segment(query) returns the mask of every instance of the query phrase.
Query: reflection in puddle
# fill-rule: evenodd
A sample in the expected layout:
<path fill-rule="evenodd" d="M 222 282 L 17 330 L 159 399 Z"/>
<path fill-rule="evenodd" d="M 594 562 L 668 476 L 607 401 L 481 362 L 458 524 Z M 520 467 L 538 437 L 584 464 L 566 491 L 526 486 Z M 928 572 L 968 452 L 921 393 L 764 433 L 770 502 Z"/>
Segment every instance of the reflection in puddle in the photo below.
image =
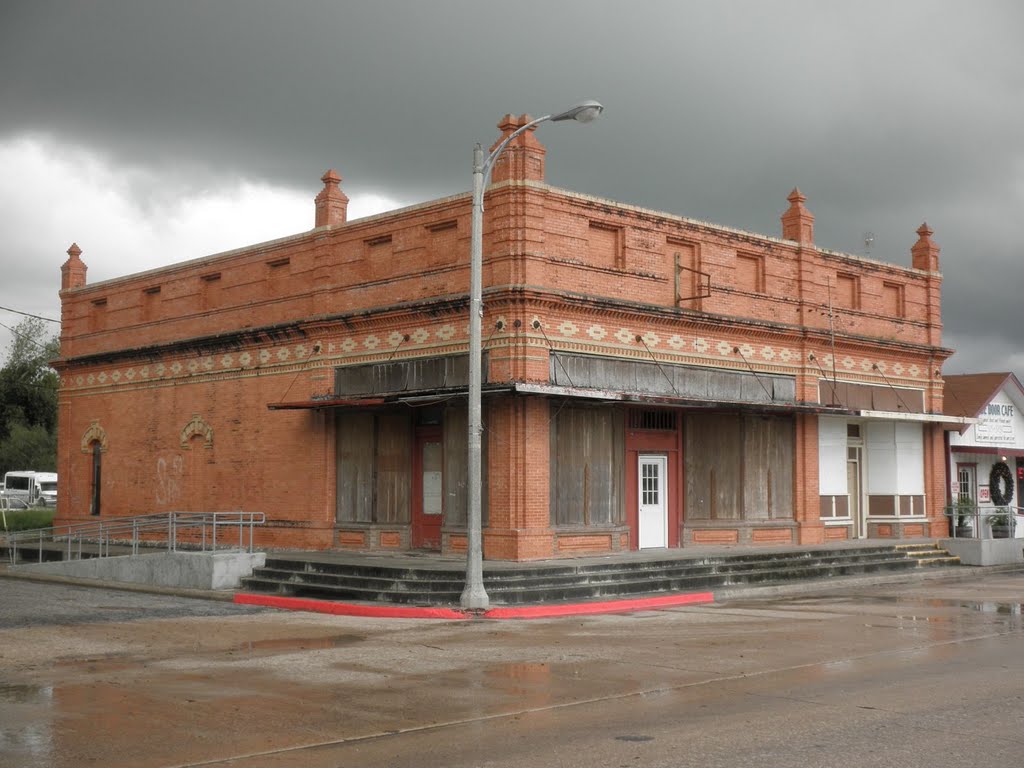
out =
<path fill-rule="evenodd" d="M 517 662 L 490 666 L 483 669 L 483 682 L 486 687 L 516 697 L 517 701 L 526 706 L 540 707 L 548 705 L 552 700 L 553 677 L 551 665 L 547 663 L 531 662 Z"/>
<path fill-rule="evenodd" d="M 6 684 L 0 683 L 0 702 L 27 703 L 33 703 L 41 694 L 44 690 L 48 691 L 51 689 L 33 685 Z"/>
<path fill-rule="evenodd" d="M 551 672 L 549 663 L 534 663 L 524 662 L 498 665 L 487 668 L 486 672 L 488 676 L 513 680 L 537 682 L 546 682 L 550 677 Z"/>
<path fill-rule="evenodd" d="M 832 596 L 823 595 L 791 601 L 791 605 L 811 605 L 825 603 L 834 604 L 856 604 L 875 603 L 903 605 L 937 609 L 964 609 L 1000 615 L 1024 615 L 1024 604 L 1017 602 L 1005 602 L 994 600 L 972 600 L 949 598 L 913 598 L 884 595 L 862 596 Z M 920 616 L 910 614 L 900 616 L 896 618 L 924 621 L 933 621 L 940 617 Z"/>
<path fill-rule="evenodd" d="M 1002 603 L 996 602 L 985 601 L 981 602 L 961 602 L 960 606 L 984 613 L 993 613 L 1001 615 L 1022 615 L 1022 604 L 1018 603 Z"/>
<path fill-rule="evenodd" d="M 113 653 L 81 658 L 61 658 L 53 661 L 53 667 L 72 667 L 92 672 L 106 672 L 130 669 L 138 666 L 138 662 L 133 660 L 129 655 L 121 653 Z"/>
<path fill-rule="evenodd" d="M 317 650 L 344 647 L 366 641 L 366 636 L 350 634 L 315 638 L 285 638 L 247 641 L 238 646 L 239 650 L 250 652 L 281 652 L 297 650 Z"/>
<path fill-rule="evenodd" d="M 0 758 L 12 760 L 11 765 L 52 765 L 53 739 L 50 723 L 50 713 L 52 708 L 53 690 L 52 686 L 42 686 L 0 683 Z"/>

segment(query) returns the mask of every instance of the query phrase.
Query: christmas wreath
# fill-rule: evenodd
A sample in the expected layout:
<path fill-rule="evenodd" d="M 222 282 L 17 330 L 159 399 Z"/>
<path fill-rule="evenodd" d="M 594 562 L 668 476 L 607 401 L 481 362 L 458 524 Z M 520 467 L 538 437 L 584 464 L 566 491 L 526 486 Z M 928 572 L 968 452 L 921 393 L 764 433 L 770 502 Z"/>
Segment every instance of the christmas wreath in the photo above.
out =
<path fill-rule="evenodd" d="M 993 465 L 990 473 L 989 486 L 992 503 L 997 506 L 1004 506 L 1009 504 L 1012 500 L 1014 495 L 1012 474 L 1008 466 L 1005 462 L 998 462 Z"/>

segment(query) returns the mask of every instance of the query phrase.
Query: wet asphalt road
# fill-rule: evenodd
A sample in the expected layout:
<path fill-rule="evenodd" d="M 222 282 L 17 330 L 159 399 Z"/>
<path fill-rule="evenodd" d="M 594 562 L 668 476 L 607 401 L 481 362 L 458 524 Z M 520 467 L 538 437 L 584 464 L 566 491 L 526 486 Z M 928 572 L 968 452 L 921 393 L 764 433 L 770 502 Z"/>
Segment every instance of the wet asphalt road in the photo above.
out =
<path fill-rule="evenodd" d="M 506 622 L 371 620 L 237 608 L 229 604 L 5 580 L 0 585 L 0 766 L 257 766 L 269 768 L 475 766 L 501 767 L 764 766 L 1003 766 L 1024 764 L 1024 574 L 1001 574 L 966 582 L 914 582 L 782 599 L 738 601 L 630 615 Z"/>
<path fill-rule="evenodd" d="M 264 610 L 213 600 L 197 600 L 174 596 L 14 580 L 1 580 L 0 585 L 0 630 L 29 627 L 50 626 L 69 627 L 78 624 L 131 621 L 192 616 L 226 616 L 258 613 Z"/>

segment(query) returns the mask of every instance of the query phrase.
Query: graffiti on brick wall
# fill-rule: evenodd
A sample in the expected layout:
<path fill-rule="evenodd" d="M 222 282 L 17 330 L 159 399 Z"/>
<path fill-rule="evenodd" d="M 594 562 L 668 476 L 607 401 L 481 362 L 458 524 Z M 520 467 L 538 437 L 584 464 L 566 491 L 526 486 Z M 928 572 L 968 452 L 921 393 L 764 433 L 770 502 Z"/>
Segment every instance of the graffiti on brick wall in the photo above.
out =
<path fill-rule="evenodd" d="M 180 497 L 183 484 L 184 468 L 184 460 L 181 454 L 174 454 L 168 457 L 162 456 L 158 457 L 156 464 L 156 487 L 155 498 L 157 505 L 165 506 L 177 502 Z"/>

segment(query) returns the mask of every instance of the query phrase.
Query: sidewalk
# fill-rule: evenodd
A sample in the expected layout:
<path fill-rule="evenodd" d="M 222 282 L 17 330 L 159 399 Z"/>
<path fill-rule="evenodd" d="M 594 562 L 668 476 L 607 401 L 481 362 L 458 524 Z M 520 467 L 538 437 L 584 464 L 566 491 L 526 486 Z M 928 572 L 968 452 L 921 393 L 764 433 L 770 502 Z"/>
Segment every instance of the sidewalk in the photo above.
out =
<path fill-rule="evenodd" d="M 1014 564 L 1007 566 L 961 566 L 931 570 L 920 568 L 893 574 L 872 574 L 759 585 L 740 585 L 705 591 L 682 593 L 655 593 L 618 599 L 508 606 L 494 605 L 487 611 L 469 612 L 454 608 L 335 601 L 241 592 L 182 589 L 20 573 L 6 565 L 0 566 L 0 576 L 145 593 L 171 595 L 293 610 L 352 616 L 457 620 L 476 619 L 522 619 L 593 615 L 657 610 L 738 599 L 762 599 L 801 594 L 825 594 L 860 589 L 873 585 L 930 580 L 959 581 L 1002 572 L 1021 572 L 1024 566 Z M 706 546 L 681 549 L 526 562 L 484 561 L 484 573 L 507 572 L 542 566 L 558 567 L 623 562 L 643 562 L 669 559 L 683 561 L 730 555 L 736 556 L 806 551 L 813 548 L 794 546 L 772 547 Z M 315 562 L 376 564 L 420 570 L 450 570 L 464 566 L 464 558 L 425 553 L 289 552 L 287 557 Z M 825 545 L 827 549 L 854 549 L 893 544 L 892 540 L 862 540 Z M 935 543 L 931 539 L 901 540 L 900 544 Z"/>

